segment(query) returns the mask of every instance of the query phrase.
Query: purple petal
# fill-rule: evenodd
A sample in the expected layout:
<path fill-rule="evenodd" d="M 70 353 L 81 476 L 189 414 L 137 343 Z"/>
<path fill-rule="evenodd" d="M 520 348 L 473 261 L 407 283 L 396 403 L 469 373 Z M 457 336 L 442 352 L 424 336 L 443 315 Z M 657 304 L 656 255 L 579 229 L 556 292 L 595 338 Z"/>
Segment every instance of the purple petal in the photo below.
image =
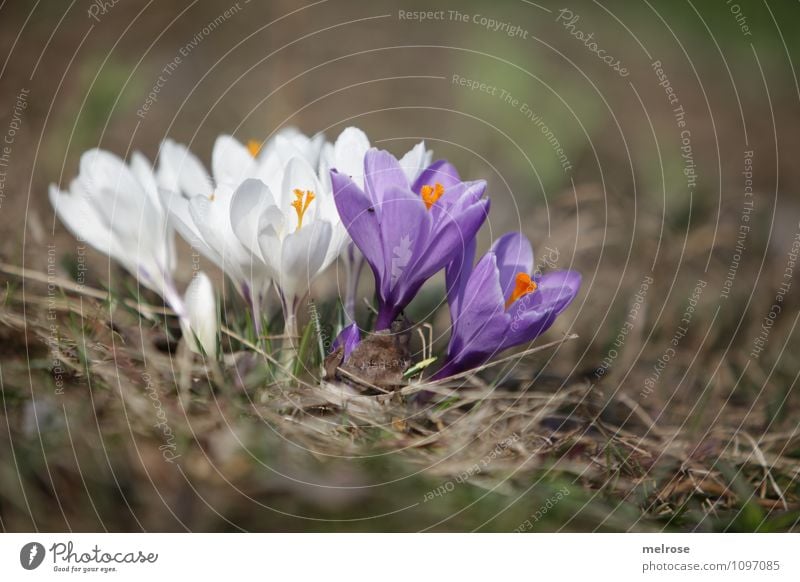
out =
<path fill-rule="evenodd" d="M 371 148 L 367 153 L 364 160 L 365 176 L 365 190 L 368 197 L 378 206 L 382 203 L 384 194 L 391 188 L 400 188 L 408 190 L 409 186 L 405 173 L 396 158 L 387 151 Z"/>
<path fill-rule="evenodd" d="M 333 343 L 331 352 L 335 351 L 340 347 L 344 347 L 343 362 L 349 358 L 350 354 L 361 341 L 360 332 L 357 325 L 354 323 L 344 328 L 339 334 L 338 334 Z"/>
<path fill-rule="evenodd" d="M 503 349 L 532 341 L 550 327 L 557 317 L 573 301 L 579 290 L 581 282 L 581 275 L 574 271 L 559 271 L 544 275 L 538 281 L 538 287 L 536 291 L 519 299 L 513 305 L 509 311 L 511 318 L 511 323 L 508 334 L 503 342 Z"/>
<path fill-rule="evenodd" d="M 372 269 L 377 280 L 383 280 L 384 266 L 380 230 L 376 211 L 372 203 L 365 193 L 346 175 L 331 170 L 331 178 L 335 203 L 343 224 L 354 243 L 362 253 Z"/>
<path fill-rule="evenodd" d="M 432 246 L 428 252 L 420 258 L 414 269 L 415 274 L 426 279 L 430 277 L 448 264 L 471 243 L 488 215 L 489 207 L 489 199 L 483 199 L 457 215 L 448 215 L 435 225 L 435 229 L 431 236 Z"/>
<path fill-rule="evenodd" d="M 446 190 L 462 182 L 455 167 L 445 160 L 438 160 L 432 164 L 422 172 L 413 185 L 412 190 L 419 195 L 422 186 L 427 185 L 433 186 L 436 183 L 440 183 Z"/>
<path fill-rule="evenodd" d="M 504 235 L 496 240 L 492 246 L 491 251 L 495 253 L 497 257 L 498 268 L 500 273 L 500 284 L 505 298 L 509 297 L 514 289 L 516 277 L 518 273 L 532 274 L 534 263 L 533 250 L 527 238 L 521 232 L 512 232 Z"/>
<path fill-rule="evenodd" d="M 434 221 L 439 221 L 444 220 L 447 216 L 461 213 L 467 208 L 478 202 L 483 196 L 486 186 L 486 182 L 482 180 L 471 182 L 462 182 L 446 188 L 444 193 L 438 201 L 431 207 L 430 211 L 433 217 Z"/>
<path fill-rule="evenodd" d="M 410 270 L 419 254 L 419 249 L 424 249 L 429 239 L 431 224 L 431 218 L 420 198 L 408 189 L 390 187 L 383 194 L 383 201 L 379 210 L 380 229 L 385 267 L 385 275 L 381 283 L 381 297 L 386 298 L 390 297 L 392 291 L 402 279 L 406 281 L 418 274 Z"/>
<path fill-rule="evenodd" d="M 467 281 L 464 292 L 464 299 L 460 307 L 459 317 L 454 321 L 448 351 L 448 359 L 462 360 L 468 358 L 473 361 L 477 355 L 489 357 L 499 350 L 509 324 L 510 318 L 503 307 L 505 302 L 499 283 L 499 274 L 494 253 L 487 253 L 478 263 Z"/>
<path fill-rule="evenodd" d="M 485 180 L 477 180 L 473 181 L 463 182 L 450 188 L 450 196 L 447 190 L 440 200 L 445 207 L 449 206 L 451 212 L 458 212 L 469 206 L 474 204 L 483 197 L 487 184 Z"/>
<path fill-rule="evenodd" d="M 476 239 L 472 238 L 467 244 L 465 248 L 461 249 L 447 267 L 445 273 L 447 293 L 447 299 L 451 317 L 451 321 L 456 321 L 460 314 L 465 288 L 473 269 L 473 264 L 476 252 Z"/>

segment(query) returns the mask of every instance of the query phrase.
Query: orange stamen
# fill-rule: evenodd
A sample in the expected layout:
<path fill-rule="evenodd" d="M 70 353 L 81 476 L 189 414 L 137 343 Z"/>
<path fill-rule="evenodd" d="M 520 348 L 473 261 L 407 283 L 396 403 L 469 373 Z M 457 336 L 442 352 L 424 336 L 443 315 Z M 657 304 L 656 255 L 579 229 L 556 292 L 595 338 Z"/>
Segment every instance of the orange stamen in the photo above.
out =
<path fill-rule="evenodd" d="M 297 231 L 301 228 L 304 215 L 310 204 L 315 199 L 315 195 L 311 190 L 305 191 L 298 189 L 294 189 L 293 191 L 296 198 L 296 200 L 291 203 L 297 213 L 298 221 Z"/>
<path fill-rule="evenodd" d="M 444 193 L 444 187 L 438 181 L 434 186 L 428 185 L 422 185 L 420 193 L 428 211 L 433 206 Z"/>
<path fill-rule="evenodd" d="M 258 156 L 260 152 L 262 147 L 261 143 L 255 140 L 249 140 L 246 145 L 249 152 L 254 158 Z"/>
<path fill-rule="evenodd" d="M 522 297 L 535 291 L 538 287 L 536 283 L 531 279 L 529 275 L 523 272 L 521 272 L 516 275 L 515 283 L 515 287 L 507 301 L 505 303 L 505 308 L 506 310 L 516 301 Z"/>

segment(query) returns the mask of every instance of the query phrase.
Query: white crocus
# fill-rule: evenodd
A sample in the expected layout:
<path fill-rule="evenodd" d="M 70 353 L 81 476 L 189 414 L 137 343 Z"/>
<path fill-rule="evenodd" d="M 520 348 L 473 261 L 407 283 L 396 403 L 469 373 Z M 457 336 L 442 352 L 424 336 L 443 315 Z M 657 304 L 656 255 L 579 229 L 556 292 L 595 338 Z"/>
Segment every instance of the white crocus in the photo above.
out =
<path fill-rule="evenodd" d="M 230 223 L 230 205 L 234 191 L 243 180 L 266 173 L 260 162 L 259 144 L 243 145 L 230 136 L 221 136 L 216 141 L 212 155 L 212 175 L 208 173 L 202 163 L 184 146 L 167 138 L 161 145 L 157 178 L 162 201 L 176 229 L 190 245 L 214 263 L 233 280 L 237 289 L 251 306 L 256 327 L 260 331 L 261 305 L 269 285 L 270 275 L 261 264 L 252 261 L 252 256 L 241 244 L 232 231 Z"/>
<path fill-rule="evenodd" d="M 313 167 L 304 158 L 290 155 L 279 173 L 271 177 L 270 185 L 259 179 L 248 179 L 236 190 L 231 206 L 231 224 L 240 241 L 250 252 L 255 260 L 260 261 L 271 274 L 281 299 L 285 322 L 285 332 L 291 339 L 297 335 L 296 311 L 300 301 L 307 293 L 313 280 L 336 259 L 349 240 L 334 203 L 331 190 L 324 187 Z M 275 152 L 279 156 L 285 156 L 287 152 Z"/>
<path fill-rule="evenodd" d="M 277 132 L 265 145 L 253 140 L 244 145 L 231 136 L 223 135 L 216 140 L 212 153 L 211 175 L 207 172 L 202 163 L 186 147 L 168 139 L 162 143 L 157 174 L 157 179 L 163 203 L 176 229 L 189 244 L 222 269 L 234 282 L 237 288 L 252 308 L 256 329 L 260 330 L 262 304 L 273 274 L 262 261 L 254 261 L 251 252 L 242 245 L 231 229 L 230 208 L 233 193 L 246 179 L 258 179 L 274 187 L 281 180 L 283 161 L 291 157 L 300 157 L 316 167 L 324 141 L 323 135 L 308 137 L 292 127 Z"/>
<path fill-rule="evenodd" d="M 185 292 L 184 301 L 186 312 L 186 317 L 181 319 L 181 329 L 188 346 L 194 353 L 203 353 L 212 359 L 216 358 L 218 327 L 216 299 L 212 283 L 205 273 L 198 271 Z"/>
<path fill-rule="evenodd" d="M 340 135 L 334 144 L 326 144 L 322 150 L 320 164 L 320 177 L 327 190 L 332 190 L 330 179 L 330 168 L 351 177 L 360 188 L 364 190 L 364 158 L 371 145 L 367 136 L 360 128 L 348 127 Z M 349 322 L 355 322 L 355 307 L 358 282 L 364 261 L 363 255 L 353 244 L 349 244 L 342 256 L 344 260 L 347 282 L 346 294 L 344 302 L 344 312 Z M 425 168 L 431 164 L 433 152 L 426 149 L 424 141 L 420 141 L 400 159 L 400 165 L 407 177 L 409 184 L 413 184 Z"/>
<path fill-rule="evenodd" d="M 114 259 L 138 279 L 141 284 L 161 295 L 178 314 L 182 315 L 182 302 L 174 287 L 172 275 L 175 264 L 174 234 L 159 198 L 156 181 L 151 164 L 141 153 L 133 152 L 129 166 L 113 153 L 93 148 L 81 156 L 79 176 L 71 182 L 69 191 L 62 191 L 55 184 L 49 187 L 49 198 L 58 216 L 74 236 Z"/>

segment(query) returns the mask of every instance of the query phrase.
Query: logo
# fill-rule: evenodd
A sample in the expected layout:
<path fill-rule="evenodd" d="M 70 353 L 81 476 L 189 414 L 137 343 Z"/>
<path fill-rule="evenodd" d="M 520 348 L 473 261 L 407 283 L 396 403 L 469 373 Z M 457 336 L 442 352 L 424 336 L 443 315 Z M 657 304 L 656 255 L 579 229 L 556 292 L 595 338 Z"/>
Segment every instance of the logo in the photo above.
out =
<path fill-rule="evenodd" d="M 27 570 L 33 570 L 40 566 L 45 557 L 45 549 L 43 545 L 37 542 L 29 542 L 23 546 L 20 552 L 20 562 L 23 568 Z"/>

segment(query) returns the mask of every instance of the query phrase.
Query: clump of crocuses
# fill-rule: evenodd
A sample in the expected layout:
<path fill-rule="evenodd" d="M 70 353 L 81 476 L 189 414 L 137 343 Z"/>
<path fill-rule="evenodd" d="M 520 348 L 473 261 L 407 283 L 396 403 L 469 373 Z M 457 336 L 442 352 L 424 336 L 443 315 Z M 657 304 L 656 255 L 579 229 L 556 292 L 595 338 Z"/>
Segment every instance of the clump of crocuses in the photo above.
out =
<path fill-rule="evenodd" d="M 294 129 L 283 129 L 267 140 L 242 143 L 230 136 L 219 136 L 212 151 L 210 172 L 187 147 L 167 139 L 161 146 L 156 167 L 137 152 L 129 164 L 109 153 L 95 149 L 82 156 L 80 174 L 65 193 L 53 186 L 49 196 L 59 215 L 75 235 L 117 260 L 147 288 L 160 294 L 177 315 L 190 350 L 215 359 L 219 352 L 216 295 L 209 278 L 199 272 L 183 296 L 174 281 L 177 261 L 174 245 L 174 231 L 230 278 L 250 309 L 257 334 L 261 331 L 263 313 L 270 289 L 274 289 L 283 311 L 286 341 L 290 344 L 298 336 L 297 313 L 314 280 L 340 257 L 345 264 L 348 280 L 343 302 L 346 325 L 332 345 L 347 361 L 363 337 L 356 323 L 356 293 L 361 264 L 365 260 L 374 275 L 376 308 L 375 331 L 388 334 L 427 280 L 444 270 L 452 325 L 447 352 L 434 380 L 444 378 L 481 366 L 501 351 L 533 340 L 547 329 L 577 295 L 581 279 L 576 271 L 536 272 L 531 244 L 521 233 L 510 233 L 498 238 L 487 253 L 475 263 L 477 233 L 488 217 L 490 205 L 484 180 L 463 180 L 454 166 L 443 160 L 431 163 L 432 154 L 421 141 L 399 159 L 388 152 L 373 148 L 362 130 L 347 127 L 332 144 L 321 135 L 307 136 Z"/>
<path fill-rule="evenodd" d="M 547 330 L 578 294 L 581 278 L 576 271 L 560 271 L 544 274 L 534 272 L 534 255 L 529 241 L 521 233 L 513 232 L 500 237 L 485 256 L 473 267 L 476 250 L 476 235 L 489 213 L 489 199 L 484 197 L 485 181 L 462 181 L 456 169 L 446 161 L 438 161 L 422 171 L 412 184 L 405 178 L 397 160 L 388 152 L 370 149 L 364 159 L 364 188 L 358 187 L 350 178 L 333 171 L 332 180 L 335 201 L 344 226 L 372 269 L 375 281 L 377 308 L 376 330 L 386 330 L 414 297 L 426 280 L 446 267 L 447 298 L 452 322 L 450 339 L 444 363 L 432 378 L 441 379 L 483 365 L 499 352 L 531 341 Z M 344 359 L 361 339 L 350 325 L 337 339 L 333 347 L 345 346 Z"/>

